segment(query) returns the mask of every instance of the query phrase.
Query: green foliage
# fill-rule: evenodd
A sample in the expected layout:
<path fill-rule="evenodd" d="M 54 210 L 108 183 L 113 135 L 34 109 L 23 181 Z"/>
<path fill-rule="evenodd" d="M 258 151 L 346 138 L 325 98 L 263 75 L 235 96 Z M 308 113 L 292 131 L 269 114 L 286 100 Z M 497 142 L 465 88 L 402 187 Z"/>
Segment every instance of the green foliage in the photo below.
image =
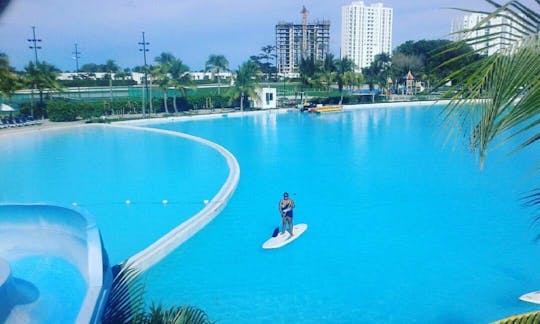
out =
<path fill-rule="evenodd" d="M 44 102 L 43 104 L 39 103 L 36 104 L 32 110 L 32 108 L 31 103 L 28 102 L 20 104 L 19 108 L 19 112 L 21 115 L 28 116 L 32 116 L 32 115 L 36 117 L 46 116 L 46 105 Z"/>
<path fill-rule="evenodd" d="M 47 103 L 47 115 L 51 121 L 58 122 L 75 121 L 79 115 L 78 105 L 74 103 L 59 101 L 51 101 Z"/>
<path fill-rule="evenodd" d="M 214 77 L 223 71 L 228 71 L 229 69 L 229 63 L 228 61 L 224 55 L 219 55 L 211 54 L 208 59 L 205 65 L 205 70 L 207 71 L 211 71 Z M 218 83 L 219 85 L 218 90 L 218 94 L 222 93 L 221 92 L 220 87 L 221 89 L 221 78 L 217 77 Z"/>
<path fill-rule="evenodd" d="M 388 78 L 391 76 L 391 59 L 389 55 L 385 53 L 376 54 L 373 61 L 369 67 L 361 69 L 365 79 L 365 81 L 370 85 L 370 89 L 374 89 L 376 84 L 381 88 L 386 88 Z"/>
<path fill-rule="evenodd" d="M 8 98 L 18 89 L 21 87 L 22 80 L 20 80 L 19 76 L 15 73 L 15 69 L 12 67 L 10 65 L 8 56 L 3 53 L 0 53 L 0 94 Z"/>
<path fill-rule="evenodd" d="M 232 104 L 238 103 L 227 94 L 221 95 L 214 94 L 210 95 L 202 94 L 194 94 L 186 97 L 187 98 L 181 97 L 178 103 L 181 110 L 183 110 L 209 108 L 224 107 L 228 107 Z"/>
<path fill-rule="evenodd" d="M 144 297 L 145 287 L 141 277 L 140 271 L 133 268 L 128 265 L 123 264 L 114 268 L 118 272 L 114 278 L 113 284 L 100 321 L 104 324 L 130 323 L 135 324 L 205 324 L 212 323 L 205 312 L 198 308 L 190 306 L 173 306 L 167 309 L 161 304 L 157 305 L 152 303 L 148 311 L 145 310 Z"/>
<path fill-rule="evenodd" d="M 535 11 L 527 8 L 518 1 L 511 1 L 505 5 L 497 8 L 488 18 L 500 16 L 508 16 L 511 9 L 517 11 L 518 15 L 513 15 L 516 20 L 520 20 L 521 27 L 516 27 L 511 31 L 513 36 L 520 35 L 520 41 L 516 42 L 505 50 L 488 57 L 481 61 L 474 61 L 468 65 L 450 74 L 445 78 L 462 80 L 447 92 L 453 96 L 453 102 L 445 109 L 445 119 L 451 133 L 455 131 L 464 132 L 469 137 L 472 149 L 476 150 L 479 155 L 482 167 L 488 150 L 488 146 L 503 134 L 509 138 L 523 133 L 532 134 L 516 148 L 520 149 L 535 143 L 540 137 L 538 132 L 540 107 L 540 42 L 536 30 L 540 15 Z M 478 105 L 467 105 L 468 100 L 480 100 Z M 481 29 L 483 25 L 479 25 L 474 28 Z"/>
<path fill-rule="evenodd" d="M 143 299 L 145 288 L 140 276 L 140 271 L 125 265 L 121 265 L 118 273 L 115 275 L 110 293 L 103 312 L 101 320 L 103 324 L 130 323 L 142 323 L 144 316 L 144 299 Z"/>
<path fill-rule="evenodd" d="M 254 61 L 259 67 L 259 69 L 264 75 L 266 80 L 269 80 L 277 71 L 276 67 L 274 66 L 273 62 L 277 56 L 276 52 L 276 46 L 268 45 L 261 48 L 261 54 L 250 56 L 250 60 Z"/>
<path fill-rule="evenodd" d="M 540 311 L 535 311 L 533 312 L 511 316 L 504 319 L 493 322 L 490 324 L 535 324 L 540 323 Z"/>
<path fill-rule="evenodd" d="M 101 64 L 89 63 L 83 65 L 79 70 L 81 72 L 88 72 L 92 73 L 101 72 L 119 72 L 121 69 L 115 62 L 114 60 L 108 59 L 105 64 Z"/>
<path fill-rule="evenodd" d="M 162 305 L 158 305 L 152 304 L 149 311 L 143 317 L 141 323 L 148 324 L 199 324 L 213 323 L 209 319 L 207 314 L 202 310 L 198 308 L 189 306 L 173 306 L 167 309 Z"/>
<path fill-rule="evenodd" d="M 228 95 L 230 95 L 230 99 L 233 100 L 240 98 L 240 109 L 243 110 L 244 106 L 244 100 L 248 97 L 255 97 L 256 95 L 255 91 L 259 86 L 258 82 L 261 75 L 261 70 L 260 72 L 259 67 L 253 60 L 249 60 L 240 66 L 236 73 L 236 78 L 233 87 L 229 90 Z"/>
<path fill-rule="evenodd" d="M 303 86 L 310 87 L 320 87 L 320 76 L 322 69 L 322 62 L 318 61 L 312 57 L 310 58 L 300 60 L 299 69 L 300 79 Z"/>

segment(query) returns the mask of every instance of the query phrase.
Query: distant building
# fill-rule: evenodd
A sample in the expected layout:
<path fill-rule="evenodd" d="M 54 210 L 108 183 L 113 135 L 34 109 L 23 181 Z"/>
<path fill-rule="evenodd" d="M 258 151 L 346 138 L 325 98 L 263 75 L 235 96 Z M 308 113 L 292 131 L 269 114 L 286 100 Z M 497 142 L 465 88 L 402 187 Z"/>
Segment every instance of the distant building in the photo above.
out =
<path fill-rule="evenodd" d="M 383 53 L 391 54 L 392 44 L 393 9 L 384 7 L 382 3 L 378 3 L 368 6 L 362 1 L 354 1 L 350 4 L 342 7 L 341 54 L 342 58 L 346 57 L 350 59 L 355 63 L 357 71 L 360 72 L 361 68 L 368 67 L 373 62 L 375 55 Z"/>
<path fill-rule="evenodd" d="M 509 46 L 518 39 L 512 35 L 515 28 L 512 20 L 506 17 L 494 17 L 482 25 L 489 27 L 472 32 L 468 31 L 483 21 L 488 15 L 483 14 L 474 13 L 452 21 L 451 31 L 452 33 L 452 40 L 456 41 L 461 40 L 469 41 L 470 44 L 474 50 L 480 51 L 481 54 L 487 55 L 491 55 Z M 488 40 L 479 42 L 480 41 L 473 41 L 479 37 L 486 37 L 490 38 Z M 508 15 L 511 13 L 505 13 Z"/>
<path fill-rule="evenodd" d="M 96 72 L 92 73 L 86 72 L 64 72 L 59 74 L 57 78 L 59 80 L 69 80 L 80 79 L 97 80 L 107 78 L 111 75 L 110 73 L 102 72 Z M 210 80 L 213 78 L 219 78 L 223 80 L 229 79 L 233 76 L 231 72 L 222 72 L 218 73 L 206 72 L 189 72 L 191 80 L 195 81 L 204 80 Z M 129 79 L 134 80 L 138 84 L 143 84 L 144 78 L 144 73 L 136 72 L 130 72 L 126 75 L 122 76 L 123 79 Z M 112 73 L 112 79 L 115 80 L 120 80 L 116 73 Z"/>
<path fill-rule="evenodd" d="M 288 22 L 280 22 L 275 26 L 277 63 L 278 74 L 283 76 L 290 77 L 298 76 L 298 67 L 302 59 L 312 58 L 318 60 L 324 60 L 329 52 L 330 36 L 330 22 L 326 20 L 318 21 L 311 23 L 307 23 L 307 11 L 305 8 L 302 12 L 304 16 L 302 24 L 296 24 Z"/>

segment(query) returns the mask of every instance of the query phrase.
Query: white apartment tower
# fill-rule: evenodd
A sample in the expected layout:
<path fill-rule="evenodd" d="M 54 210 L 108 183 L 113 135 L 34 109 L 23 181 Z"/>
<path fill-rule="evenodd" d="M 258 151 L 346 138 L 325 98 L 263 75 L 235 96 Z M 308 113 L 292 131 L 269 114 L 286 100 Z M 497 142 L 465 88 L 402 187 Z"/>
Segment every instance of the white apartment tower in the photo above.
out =
<path fill-rule="evenodd" d="M 471 46 L 482 54 L 487 55 L 491 55 L 496 53 L 507 47 L 517 41 L 514 29 L 517 27 L 513 21 L 505 16 L 494 17 L 482 25 L 488 28 L 485 28 L 471 32 L 466 32 L 480 23 L 488 16 L 484 14 L 474 13 L 452 21 L 452 37 L 454 41 L 460 40 L 471 41 Z M 485 37 L 488 36 L 488 40 L 480 42 L 474 40 L 480 37 Z M 509 16 L 511 13 L 507 13 Z"/>
<path fill-rule="evenodd" d="M 341 55 L 342 58 L 346 57 L 352 60 L 356 64 L 356 68 L 358 72 L 365 67 L 369 67 L 376 55 L 384 52 L 390 55 L 392 46 L 393 9 L 384 7 L 382 3 L 378 3 L 368 6 L 362 1 L 354 1 L 350 4 L 342 7 Z"/>

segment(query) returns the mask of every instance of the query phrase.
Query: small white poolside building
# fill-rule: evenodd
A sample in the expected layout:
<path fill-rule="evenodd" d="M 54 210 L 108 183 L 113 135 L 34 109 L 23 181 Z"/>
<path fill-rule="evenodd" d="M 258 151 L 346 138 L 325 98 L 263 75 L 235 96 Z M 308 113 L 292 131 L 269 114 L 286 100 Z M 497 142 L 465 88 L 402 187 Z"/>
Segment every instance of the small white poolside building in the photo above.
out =
<path fill-rule="evenodd" d="M 277 92 L 276 88 L 260 88 L 255 91 L 257 95 L 257 96 L 254 101 L 254 105 L 256 108 L 267 109 L 277 108 Z"/>

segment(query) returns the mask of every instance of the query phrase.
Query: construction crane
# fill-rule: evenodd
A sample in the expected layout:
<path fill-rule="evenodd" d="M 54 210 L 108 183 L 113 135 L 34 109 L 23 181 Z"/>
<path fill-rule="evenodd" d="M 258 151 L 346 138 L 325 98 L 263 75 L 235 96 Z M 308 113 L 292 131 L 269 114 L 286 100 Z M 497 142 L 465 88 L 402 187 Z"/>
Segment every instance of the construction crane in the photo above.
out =
<path fill-rule="evenodd" d="M 307 59 L 307 18 L 309 14 L 309 12 L 305 6 L 303 6 L 301 13 L 303 15 L 302 22 L 302 57 L 303 59 Z"/>

